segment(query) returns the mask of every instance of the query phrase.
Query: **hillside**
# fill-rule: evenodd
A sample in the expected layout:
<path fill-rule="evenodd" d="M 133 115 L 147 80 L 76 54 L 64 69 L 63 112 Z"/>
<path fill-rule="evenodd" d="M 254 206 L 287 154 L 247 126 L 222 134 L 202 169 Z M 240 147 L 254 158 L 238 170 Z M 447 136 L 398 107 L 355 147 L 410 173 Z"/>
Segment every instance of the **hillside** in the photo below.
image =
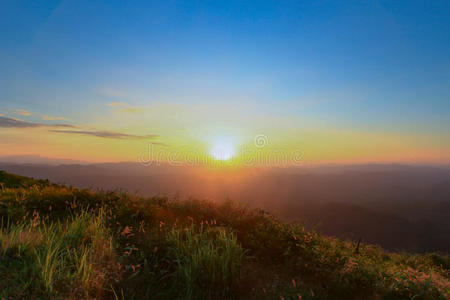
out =
<path fill-rule="evenodd" d="M 252 208 L 259 208 L 269 211 L 277 217 L 286 222 L 303 222 L 306 227 L 327 235 L 357 241 L 361 238 L 364 242 L 376 244 L 391 251 L 406 251 L 414 253 L 440 252 L 450 254 L 450 171 L 448 167 L 379 164 L 359 165 L 318 166 L 295 169 L 254 169 L 250 168 L 236 172 L 222 170 L 214 172 L 177 166 L 147 166 L 137 163 L 117 163 L 82 165 L 68 164 L 64 165 L 8 164 L 0 162 L 0 169 L 16 174 L 37 178 L 46 179 L 80 188 L 122 189 L 146 197 L 162 194 L 173 196 L 215 199 L 218 203 L 227 199 L 234 199 L 247 204 Z"/>
<path fill-rule="evenodd" d="M 9 299 L 56 299 L 149 299 L 253 299 L 448 299 L 450 295 L 449 271 L 450 260 L 448 256 L 431 253 L 422 255 L 388 252 L 376 246 L 356 243 L 328 237 L 306 230 L 302 225 L 284 223 L 262 210 L 250 209 L 229 201 L 218 203 L 192 199 L 185 201 L 163 197 L 143 197 L 123 192 L 82 189 L 52 184 L 44 180 L 36 180 L 0 171 L 0 216 L 2 220 L 0 235 L 0 298 Z"/>

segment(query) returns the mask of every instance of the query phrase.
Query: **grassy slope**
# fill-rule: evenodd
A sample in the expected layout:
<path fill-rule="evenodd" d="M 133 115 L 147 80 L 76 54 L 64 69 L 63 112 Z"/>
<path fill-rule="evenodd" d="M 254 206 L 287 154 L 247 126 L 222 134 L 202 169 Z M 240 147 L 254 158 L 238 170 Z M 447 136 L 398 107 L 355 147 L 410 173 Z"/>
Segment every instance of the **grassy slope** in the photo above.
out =
<path fill-rule="evenodd" d="M 449 299 L 449 272 L 450 258 L 436 254 L 418 255 L 389 253 L 375 246 L 362 245 L 355 254 L 355 244 L 305 231 L 302 226 L 282 223 L 263 211 L 249 210 L 231 202 L 219 204 L 196 200 L 184 201 L 170 200 L 163 197 L 143 198 L 124 193 L 84 190 L 50 184 L 46 181 L 37 181 L 0 171 L 1 190 L 0 195 L 0 298 L 10 299 L 25 298 L 38 298 L 169 299 L 177 298 L 188 299 L 252 298 L 262 299 Z"/>

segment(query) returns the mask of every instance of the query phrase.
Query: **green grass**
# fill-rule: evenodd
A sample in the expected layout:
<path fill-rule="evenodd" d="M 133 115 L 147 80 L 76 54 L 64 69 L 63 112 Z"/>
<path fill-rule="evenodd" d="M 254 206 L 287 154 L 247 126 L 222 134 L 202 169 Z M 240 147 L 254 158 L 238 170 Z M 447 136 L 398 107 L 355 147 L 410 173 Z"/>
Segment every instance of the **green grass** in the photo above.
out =
<path fill-rule="evenodd" d="M 9 298 L 14 298 L 18 296 L 29 296 L 45 298 L 58 295 L 64 295 L 74 297 L 89 297 L 90 294 L 97 295 L 97 284 L 101 284 L 102 280 L 98 275 L 106 273 L 105 269 L 111 261 L 114 251 L 111 237 L 108 233 L 101 214 L 96 216 L 90 214 L 85 211 L 62 222 L 47 222 L 41 221 L 40 216 L 36 213 L 29 222 L 25 221 L 4 226 L 0 231 L 1 263 L 0 297 Z"/>
<path fill-rule="evenodd" d="M 182 228 L 173 228 L 167 236 L 167 241 L 170 246 L 169 255 L 173 257 L 177 265 L 177 270 L 175 274 L 179 287 L 177 287 L 184 299 L 197 299 L 202 297 L 215 298 L 219 298 L 230 297 L 237 293 L 237 289 L 240 277 L 240 272 L 244 257 L 245 251 L 238 242 L 234 234 L 223 229 L 219 228 L 199 226 L 193 224 L 188 227 Z"/>
<path fill-rule="evenodd" d="M 178 201 L 162 197 L 144 198 L 120 192 L 82 190 L 0 172 L 0 299 L 231 299 L 446 299 L 450 298 L 449 271 L 450 260 L 448 256 L 433 253 L 424 255 L 388 252 L 374 245 L 360 245 L 359 253 L 355 253 L 356 244 L 306 231 L 300 224 L 285 224 L 264 211 L 248 209 L 236 203 L 228 202 L 217 204 L 201 200 Z"/>

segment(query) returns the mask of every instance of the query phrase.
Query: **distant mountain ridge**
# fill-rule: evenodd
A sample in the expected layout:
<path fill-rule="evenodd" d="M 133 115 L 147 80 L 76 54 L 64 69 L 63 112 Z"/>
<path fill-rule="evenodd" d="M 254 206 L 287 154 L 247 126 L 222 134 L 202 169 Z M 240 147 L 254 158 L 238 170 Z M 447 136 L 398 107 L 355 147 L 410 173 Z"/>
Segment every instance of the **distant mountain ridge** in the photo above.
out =
<path fill-rule="evenodd" d="M 36 164 L 51 165 L 74 164 L 91 164 L 88 162 L 79 160 L 67 159 L 55 158 L 51 158 L 35 155 L 12 155 L 8 156 L 0 156 L 0 163 L 23 164 Z"/>

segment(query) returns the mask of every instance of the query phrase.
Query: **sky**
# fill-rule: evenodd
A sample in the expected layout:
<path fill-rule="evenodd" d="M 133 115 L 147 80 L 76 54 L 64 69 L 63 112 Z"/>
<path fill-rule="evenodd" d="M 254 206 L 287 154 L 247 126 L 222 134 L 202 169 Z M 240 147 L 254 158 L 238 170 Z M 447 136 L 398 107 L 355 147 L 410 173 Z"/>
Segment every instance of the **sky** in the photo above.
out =
<path fill-rule="evenodd" d="M 374 162 L 450 163 L 450 1 L 29 1 L 0 1 L 0 156 L 30 155 L 91 161 L 137 161 L 150 152 L 163 160 L 186 160 L 187 156 L 249 164 L 261 159 L 258 155 L 268 156 L 282 153 L 285 161 L 299 163 L 349 163 Z"/>

